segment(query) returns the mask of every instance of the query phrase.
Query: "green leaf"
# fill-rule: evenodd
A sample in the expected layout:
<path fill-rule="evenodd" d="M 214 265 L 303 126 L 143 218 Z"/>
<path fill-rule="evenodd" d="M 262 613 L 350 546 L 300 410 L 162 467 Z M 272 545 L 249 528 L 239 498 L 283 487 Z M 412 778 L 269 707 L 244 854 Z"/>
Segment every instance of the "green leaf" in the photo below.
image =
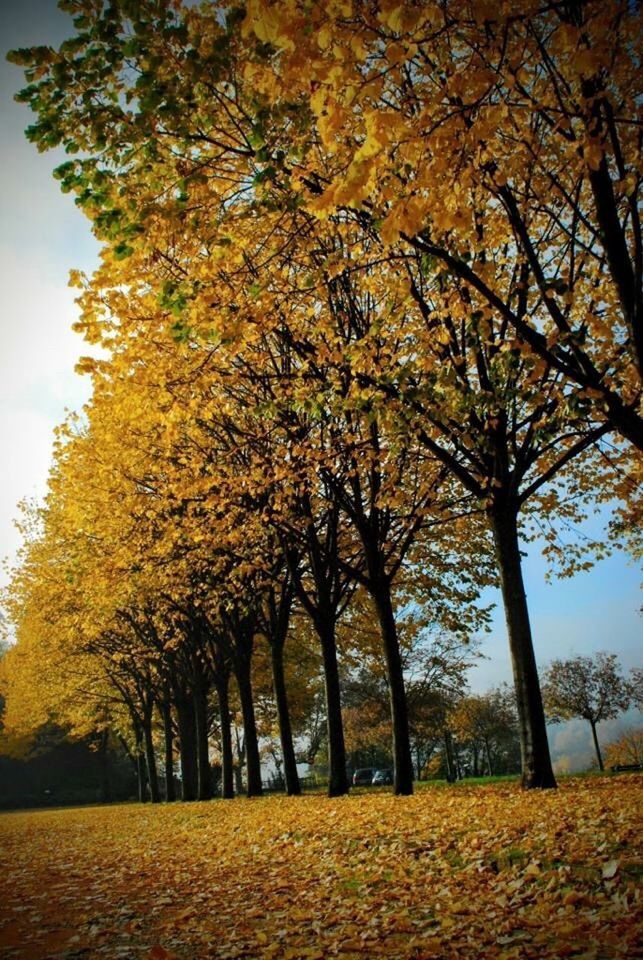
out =
<path fill-rule="evenodd" d="M 134 252 L 134 248 L 126 243 L 122 242 L 113 247 L 113 253 L 116 260 L 123 260 L 131 256 Z"/>

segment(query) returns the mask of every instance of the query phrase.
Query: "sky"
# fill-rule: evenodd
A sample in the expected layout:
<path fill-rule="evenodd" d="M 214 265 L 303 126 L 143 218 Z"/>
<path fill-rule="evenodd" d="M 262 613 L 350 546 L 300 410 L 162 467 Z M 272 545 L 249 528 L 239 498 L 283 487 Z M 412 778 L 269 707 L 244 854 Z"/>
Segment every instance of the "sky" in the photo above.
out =
<path fill-rule="evenodd" d="M 66 409 L 79 409 L 89 398 L 89 380 L 74 373 L 76 359 L 91 351 L 70 328 L 77 315 L 73 293 L 67 285 L 69 269 L 91 272 L 97 262 L 98 247 L 85 217 L 75 206 L 71 195 L 63 195 L 50 173 L 65 157 L 53 151 L 42 155 L 24 138 L 24 129 L 32 120 L 27 106 L 13 102 L 13 95 L 23 84 L 22 70 L 4 61 L 7 49 L 38 44 L 57 45 L 71 33 L 71 19 L 57 9 L 55 0 L 1 0 L 0 5 L 0 167 L 4 183 L 0 196 L 0 282 L 3 296 L 0 301 L 0 448 L 4 453 L 0 476 L 0 557 L 14 558 L 20 539 L 14 524 L 20 499 L 44 496 L 50 460 L 54 427 L 64 419 Z M 526 546 L 525 577 L 538 663 L 543 666 L 552 659 L 607 650 L 618 654 L 625 669 L 643 665 L 643 619 L 641 615 L 640 572 L 620 551 L 574 579 L 544 583 L 545 567 L 536 543 Z M 474 691 L 512 680 L 504 620 L 498 595 L 486 594 L 497 603 L 492 632 L 482 640 L 485 658 L 471 673 L 470 682 Z M 589 727 L 569 725 L 551 731 L 553 753 L 571 753 L 573 743 L 590 752 Z M 607 724 L 604 733 L 611 736 L 624 721 Z M 595 522 L 587 532 L 598 537 L 601 522 Z M 7 576 L 0 571 L 0 584 Z"/>
<path fill-rule="evenodd" d="M 24 128 L 32 121 L 28 107 L 13 102 L 13 94 L 24 85 L 22 71 L 5 60 L 7 49 L 44 43 L 56 44 L 66 38 L 68 17 L 57 10 L 55 0 L 2 0 L 0 7 L 0 131 L 0 167 L 4 184 L 0 196 L 0 280 L 2 292 L 0 303 L 0 448 L 4 453 L 0 477 L 0 557 L 13 556 L 20 539 L 14 524 L 19 499 L 43 496 L 50 462 L 53 428 L 64 418 L 66 409 L 77 409 L 89 398 L 89 381 L 73 373 L 78 356 L 88 352 L 79 337 L 70 330 L 76 316 L 73 291 L 66 286 L 69 270 L 74 267 L 91 271 L 96 262 L 97 247 L 86 221 L 69 196 L 62 195 L 50 172 L 61 161 L 60 154 L 41 154 L 25 139 Z"/>

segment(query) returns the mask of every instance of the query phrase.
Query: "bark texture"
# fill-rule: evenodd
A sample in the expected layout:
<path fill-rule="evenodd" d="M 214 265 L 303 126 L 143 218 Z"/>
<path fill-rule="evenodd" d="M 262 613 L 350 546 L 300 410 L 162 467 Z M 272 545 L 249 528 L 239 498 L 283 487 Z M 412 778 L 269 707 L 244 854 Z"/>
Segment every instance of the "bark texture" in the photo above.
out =
<path fill-rule="evenodd" d="M 491 517 L 508 633 L 518 713 L 522 766 L 522 785 L 527 788 L 556 788 L 556 781 L 552 769 L 546 730 L 545 719 L 522 572 L 517 523 L 517 506 L 505 503 L 494 510 Z"/>

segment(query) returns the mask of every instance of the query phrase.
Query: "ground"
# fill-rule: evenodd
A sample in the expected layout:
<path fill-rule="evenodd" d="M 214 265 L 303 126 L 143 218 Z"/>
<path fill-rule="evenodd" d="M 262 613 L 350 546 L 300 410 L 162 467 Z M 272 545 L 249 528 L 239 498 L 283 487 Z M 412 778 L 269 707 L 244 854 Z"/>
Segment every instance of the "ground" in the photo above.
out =
<path fill-rule="evenodd" d="M 643 957 L 641 913 L 643 775 L 566 780 L 558 791 L 522 792 L 516 784 L 425 789 L 406 799 L 379 792 L 331 800 L 320 795 L 158 806 L 125 805 L 10 813 L 0 815 L 0 955 L 8 960 L 131 960 L 246 958 L 363 960 L 370 957 L 458 960 L 578 957 L 587 960 Z"/>

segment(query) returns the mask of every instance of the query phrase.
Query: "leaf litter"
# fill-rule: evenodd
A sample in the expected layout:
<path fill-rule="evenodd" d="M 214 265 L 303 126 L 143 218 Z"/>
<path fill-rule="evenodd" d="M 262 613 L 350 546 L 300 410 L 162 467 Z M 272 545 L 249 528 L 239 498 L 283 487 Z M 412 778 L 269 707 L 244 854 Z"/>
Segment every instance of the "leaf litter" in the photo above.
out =
<path fill-rule="evenodd" d="M 406 960 L 497 958 L 501 960 L 604 960 L 641 957 L 642 794 L 643 776 L 565 780 L 558 791 L 524 792 L 513 784 L 421 790 L 414 797 L 400 798 L 381 793 L 332 799 L 317 795 L 161 806 L 125 805 L 8 813 L 0 816 L 0 954 L 8 960 L 194 960 L 207 957 L 225 960 L 364 960 L 367 956 Z"/>

